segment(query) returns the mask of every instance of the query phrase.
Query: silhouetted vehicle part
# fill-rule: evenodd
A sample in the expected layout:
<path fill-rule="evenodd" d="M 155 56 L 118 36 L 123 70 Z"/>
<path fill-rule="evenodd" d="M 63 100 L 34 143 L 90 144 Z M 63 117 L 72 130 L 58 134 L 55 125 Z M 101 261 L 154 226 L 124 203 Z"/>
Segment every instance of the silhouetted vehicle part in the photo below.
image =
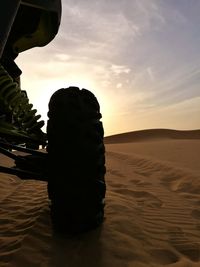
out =
<path fill-rule="evenodd" d="M 5 138 L 10 140 L 9 136 L 17 138 L 21 143 L 21 139 L 27 138 L 31 142 L 26 142 L 28 148 L 38 148 L 38 143 L 44 145 L 45 134 L 41 130 L 44 123 L 43 121 L 39 121 L 40 115 L 36 115 L 36 111 L 29 102 L 27 97 L 22 95 L 20 87 L 20 79 L 21 71 L 14 61 L 18 54 L 19 53 L 31 48 L 38 46 L 44 46 L 47 44 L 54 38 L 58 31 L 60 23 L 61 13 L 61 0 L 1 0 L 0 7 L 0 80 L 0 138 Z"/>
<path fill-rule="evenodd" d="M 54 93 L 49 102 L 49 106 L 47 130 L 48 144 L 47 148 L 48 156 L 48 192 L 51 203 L 50 207 L 53 226 L 56 231 L 68 233 L 76 233 L 86 231 L 96 227 L 103 222 L 104 214 L 104 201 L 106 188 L 104 179 L 105 171 L 105 150 L 103 140 L 104 133 L 102 124 L 100 120 L 101 116 L 99 105 L 97 100 L 91 92 L 85 89 L 80 90 L 78 87 L 70 87 L 66 89 L 61 89 Z"/>
<path fill-rule="evenodd" d="M 16 175 L 22 179 L 32 179 L 48 181 L 48 194 L 51 201 L 50 210 L 53 228 L 57 232 L 73 235 L 90 230 L 98 226 L 103 222 L 104 216 L 104 211 L 106 187 L 104 176 L 106 171 L 105 164 L 105 150 L 103 140 L 104 133 L 101 118 L 100 108 L 97 100 L 91 92 L 85 89 L 81 89 L 74 87 L 70 87 L 66 89 L 61 89 L 54 93 L 49 102 L 49 110 L 48 114 L 49 118 L 47 126 L 47 136 L 48 140 L 47 153 L 21 147 L 5 141 L 0 142 L 0 152 L 11 158 L 15 161 L 15 167 L 11 168 L 0 166 L 0 171 Z M 28 155 L 22 156 L 17 155 L 9 150 L 14 150 L 25 152 Z M 10 136 L 11 140 L 15 142 L 18 135 L 14 134 Z M 27 137 L 24 138 L 20 136 L 23 141 L 27 140 Z"/>
<path fill-rule="evenodd" d="M 20 89 L 20 76 L 22 72 L 14 61 L 19 53 L 36 46 L 44 46 L 54 38 L 59 28 L 61 12 L 61 0 L 1 0 L 0 7 L 0 152 L 14 160 L 15 166 L 11 168 L 0 166 L 0 172 L 13 174 L 23 179 L 32 179 L 48 181 L 48 194 L 51 201 L 50 209 L 53 227 L 58 232 L 73 234 L 87 231 L 96 227 L 103 222 L 104 214 L 104 202 L 106 187 L 104 178 L 105 174 L 105 150 L 103 140 L 103 129 L 98 101 L 90 91 L 73 87 L 66 89 L 61 89 L 54 93 L 49 103 L 47 135 L 40 130 L 44 124 L 37 112 L 29 102 L 26 91 Z M 47 153 L 35 150 L 39 145 L 46 146 L 48 140 Z M 11 150 L 26 152 L 24 156 L 18 155 Z M 22 144 L 21 147 L 15 144 Z"/>
<path fill-rule="evenodd" d="M 54 38 L 58 31 L 60 23 L 61 13 L 61 0 L 1 0 L 0 9 L 0 58 L 4 52 L 13 59 L 17 56 L 17 54 L 28 49 L 38 46 L 45 46 Z"/>
<path fill-rule="evenodd" d="M 28 97 L 25 92 L 20 89 L 18 83 L 14 82 L 6 70 L 0 64 L 0 137 L 4 137 L 8 140 L 14 139 L 19 142 L 24 141 L 37 147 L 41 144 L 41 145 L 45 145 L 46 139 L 46 135 L 40 129 L 45 125 L 43 120 L 38 121 L 41 117 L 40 115 L 36 115 L 37 110 L 33 109 L 33 105 L 29 103 Z"/>
<path fill-rule="evenodd" d="M 15 164 L 15 166 L 11 167 L 0 166 L 0 172 L 12 174 L 17 176 L 22 179 L 32 179 L 46 181 L 48 180 L 47 175 L 47 153 L 42 152 L 37 150 L 29 149 L 28 149 L 24 147 L 12 144 L 5 141 L 1 141 L 0 144 L 0 153 L 14 160 Z M 16 151 L 24 152 L 26 155 L 22 156 L 16 154 Z M 12 152 L 12 150 L 15 150 L 15 153 Z M 15 138 L 12 139 L 15 140 Z"/>

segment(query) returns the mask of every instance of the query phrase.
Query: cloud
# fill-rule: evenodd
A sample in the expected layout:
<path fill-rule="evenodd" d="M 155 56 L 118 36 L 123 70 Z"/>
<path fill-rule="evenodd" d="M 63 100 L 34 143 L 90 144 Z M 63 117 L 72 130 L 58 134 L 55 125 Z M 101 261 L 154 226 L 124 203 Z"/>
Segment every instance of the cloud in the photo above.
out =
<path fill-rule="evenodd" d="M 146 69 L 149 76 L 151 80 L 151 81 L 155 81 L 155 76 L 153 71 L 151 67 L 147 67 L 147 69 Z"/>
<path fill-rule="evenodd" d="M 117 83 L 116 88 L 122 88 L 123 84 L 122 86 L 122 83 Z"/>
<path fill-rule="evenodd" d="M 65 51 L 67 53 L 75 53 L 79 55 L 85 54 L 91 57 L 95 56 L 96 58 L 105 57 L 109 60 L 114 60 L 118 58 L 122 60 L 123 53 L 126 52 L 127 45 L 132 46 L 147 31 L 161 28 L 165 21 L 165 20 L 161 6 L 157 0 L 137 0 L 131 1 L 127 0 L 123 1 L 119 0 L 83 1 L 82 0 L 72 1 L 67 0 L 63 2 L 63 15 L 59 37 L 60 49 Z"/>
<path fill-rule="evenodd" d="M 112 73 L 115 75 L 119 75 L 125 73 L 125 74 L 129 74 L 131 70 L 131 69 L 126 66 L 118 65 L 114 65 L 112 64 L 110 68 Z"/>
<path fill-rule="evenodd" d="M 200 4 L 195 1 L 195 5 L 185 0 L 180 1 L 148 0 L 92 0 L 64 0 L 63 5 L 63 12 L 60 30 L 55 39 L 47 47 L 30 50 L 19 56 L 18 62 L 24 73 L 25 79 L 22 75 L 22 85 L 30 90 L 30 94 L 36 103 L 40 97 L 42 88 L 61 86 L 69 85 L 69 83 L 79 83 L 81 87 L 88 86 L 101 100 L 109 118 L 121 114 L 126 115 L 125 123 L 131 125 L 127 115 L 141 116 L 147 113 L 153 112 L 151 119 L 162 110 L 168 113 L 168 109 L 172 112 L 172 107 L 176 105 L 180 107 L 179 111 L 190 106 L 181 104 L 188 100 L 198 99 L 200 93 L 199 86 L 200 80 L 199 76 L 200 58 L 199 49 L 200 43 L 198 27 L 200 20 L 197 10 Z M 150 116 L 149 119 L 143 119 L 150 126 Z M 106 127 L 111 127 L 110 120 Z"/>
<path fill-rule="evenodd" d="M 67 54 L 61 53 L 56 54 L 54 55 L 55 59 L 56 60 L 60 61 L 64 61 L 65 62 L 70 60 L 71 58 L 71 56 Z"/>
<path fill-rule="evenodd" d="M 80 50 L 78 51 L 85 51 L 88 47 L 88 52 L 92 52 L 93 49 L 97 50 L 102 48 L 101 53 L 107 49 L 114 46 L 116 50 L 118 46 L 122 40 L 122 38 L 127 38 L 133 36 L 137 34 L 139 30 L 137 26 L 130 24 L 126 17 L 121 13 L 119 4 L 110 0 L 114 9 L 109 9 L 108 3 L 104 1 L 99 2 L 95 1 L 77 1 L 74 3 L 66 1 L 63 8 L 63 12 L 65 15 L 62 20 L 60 41 L 69 40 L 66 44 L 67 48 L 71 44 L 75 49 L 77 45 Z M 67 37 L 66 35 L 67 31 L 69 33 Z M 112 53 L 114 52 L 112 49 Z"/>

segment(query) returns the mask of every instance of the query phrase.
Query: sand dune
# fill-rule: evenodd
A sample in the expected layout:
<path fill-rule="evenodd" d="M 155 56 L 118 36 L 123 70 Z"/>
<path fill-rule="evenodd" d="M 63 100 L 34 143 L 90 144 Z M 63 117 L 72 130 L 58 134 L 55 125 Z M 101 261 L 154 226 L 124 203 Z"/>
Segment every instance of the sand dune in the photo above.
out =
<path fill-rule="evenodd" d="M 106 144 L 115 143 L 123 143 L 140 141 L 144 140 L 148 140 L 157 139 L 155 140 L 162 139 L 200 139 L 200 130 L 188 130 L 184 131 L 168 129 L 148 129 L 146 130 L 142 130 L 125 133 L 113 135 L 111 136 L 105 137 L 105 142 Z"/>
<path fill-rule="evenodd" d="M 85 234 L 69 239 L 53 234 L 51 227 L 46 189 L 46 183 L 32 180 L 22 181 L 15 176 L 0 174 L 0 266 L 4 267 L 51 267 L 61 266 L 78 267 L 142 267 L 146 266 L 155 267 L 165 266 L 174 267 L 200 267 L 200 181 L 199 152 L 200 146 L 199 131 L 193 131 L 185 133 L 173 132 L 176 139 L 169 138 L 172 132 L 168 130 L 168 138 L 160 138 L 159 132 L 163 134 L 163 130 L 154 131 L 150 130 L 150 137 L 147 136 L 147 132 L 141 132 L 142 136 L 136 135 L 140 142 L 135 142 L 134 133 L 121 135 L 119 140 L 125 140 L 120 144 L 106 144 L 107 186 L 107 191 L 105 215 L 105 222 L 100 228 Z M 2 156 L 0 161 L 7 165 L 11 163 Z M 130 142 L 131 134 L 134 141 Z M 181 138 L 186 134 L 188 138 Z M 113 143 L 117 142 L 115 137 Z M 108 141 L 112 143 L 111 137 Z"/>

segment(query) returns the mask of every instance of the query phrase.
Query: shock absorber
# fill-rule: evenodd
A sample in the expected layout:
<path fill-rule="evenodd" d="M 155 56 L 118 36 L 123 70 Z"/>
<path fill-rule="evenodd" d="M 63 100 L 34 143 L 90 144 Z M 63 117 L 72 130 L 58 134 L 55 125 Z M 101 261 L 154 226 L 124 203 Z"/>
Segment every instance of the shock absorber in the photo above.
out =
<path fill-rule="evenodd" d="M 44 120 L 38 120 L 42 117 L 40 115 L 36 115 L 37 111 L 36 109 L 33 109 L 33 105 L 29 103 L 28 97 L 23 92 L 17 83 L 13 81 L 11 77 L 0 63 L 0 115 L 11 116 L 11 121 L 9 122 L 16 127 L 19 131 L 24 133 L 29 137 L 39 141 L 39 140 L 44 138 L 43 133 L 41 129 L 44 125 Z"/>

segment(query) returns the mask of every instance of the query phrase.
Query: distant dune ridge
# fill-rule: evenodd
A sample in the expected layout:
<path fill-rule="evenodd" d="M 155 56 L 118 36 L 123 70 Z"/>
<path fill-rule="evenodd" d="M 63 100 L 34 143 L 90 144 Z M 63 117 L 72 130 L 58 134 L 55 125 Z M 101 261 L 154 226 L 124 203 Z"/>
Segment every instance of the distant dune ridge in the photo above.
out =
<path fill-rule="evenodd" d="M 88 233 L 69 239 L 57 235 L 52 232 L 51 222 L 49 214 L 49 202 L 47 196 L 46 183 L 32 180 L 24 181 L 12 175 L 0 174 L 0 267 L 137 267 L 200 267 L 200 261 L 200 134 L 200 130 L 188 131 L 180 131 L 165 129 L 152 129 L 121 134 L 105 138 L 106 148 L 106 165 L 107 171 L 106 178 L 107 188 L 105 214 L 105 220 L 102 227 Z M 0 154 L 0 161 L 2 165 L 12 166 L 12 162 Z"/>
<path fill-rule="evenodd" d="M 106 144 L 115 143 L 122 143 L 133 142 L 148 139 L 162 139 L 166 138 L 175 139 L 200 139 L 200 129 L 194 130 L 182 130 L 162 129 L 148 129 L 144 130 L 141 130 L 118 134 L 105 137 L 105 142 Z"/>

